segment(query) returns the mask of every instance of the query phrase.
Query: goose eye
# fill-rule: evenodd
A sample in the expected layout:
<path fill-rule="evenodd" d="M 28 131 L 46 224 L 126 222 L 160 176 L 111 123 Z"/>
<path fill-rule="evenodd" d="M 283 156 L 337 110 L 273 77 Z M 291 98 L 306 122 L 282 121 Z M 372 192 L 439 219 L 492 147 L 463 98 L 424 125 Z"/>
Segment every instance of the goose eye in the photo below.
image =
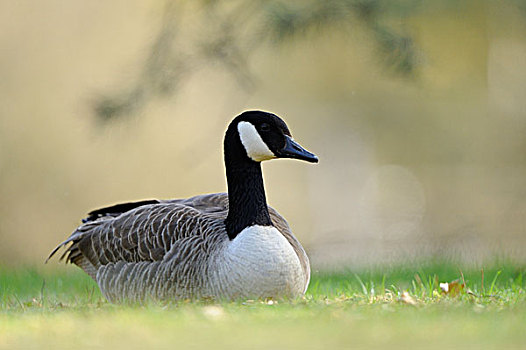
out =
<path fill-rule="evenodd" d="M 262 123 L 260 127 L 260 130 L 265 132 L 270 131 L 270 125 L 267 123 Z"/>

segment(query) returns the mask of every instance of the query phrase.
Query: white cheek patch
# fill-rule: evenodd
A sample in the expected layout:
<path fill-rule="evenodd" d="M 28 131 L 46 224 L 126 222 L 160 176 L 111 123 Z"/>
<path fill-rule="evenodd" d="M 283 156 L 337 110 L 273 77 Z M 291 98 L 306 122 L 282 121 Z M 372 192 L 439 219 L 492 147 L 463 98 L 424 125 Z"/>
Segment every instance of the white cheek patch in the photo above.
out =
<path fill-rule="evenodd" d="M 257 131 L 254 125 L 249 122 L 243 121 L 239 122 L 237 127 L 240 138 L 243 145 L 246 151 L 248 156 L 253 160 L 259 162 L 266 160 L 272 159 L 276 157 L 272 151 L 270 150 Z"/>

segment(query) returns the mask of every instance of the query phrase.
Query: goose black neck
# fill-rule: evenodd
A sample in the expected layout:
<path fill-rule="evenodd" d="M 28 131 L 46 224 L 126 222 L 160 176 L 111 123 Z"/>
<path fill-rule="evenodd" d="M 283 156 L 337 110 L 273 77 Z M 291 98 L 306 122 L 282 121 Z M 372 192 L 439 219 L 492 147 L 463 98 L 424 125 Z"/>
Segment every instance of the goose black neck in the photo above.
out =
<path fill-rule="evenodd" d="M 261 168 L 261 164 L 250 159 L 234 160 L 225 155 L 225 163 L 228 189 L 229 207 L 228 215 L 225 221 L 226 229 L 228 235 L 231 240 L 235 238 L 242 230 L 249 226 L 256 225 L 268 226 L 272 225 L 267 205 Z"/>

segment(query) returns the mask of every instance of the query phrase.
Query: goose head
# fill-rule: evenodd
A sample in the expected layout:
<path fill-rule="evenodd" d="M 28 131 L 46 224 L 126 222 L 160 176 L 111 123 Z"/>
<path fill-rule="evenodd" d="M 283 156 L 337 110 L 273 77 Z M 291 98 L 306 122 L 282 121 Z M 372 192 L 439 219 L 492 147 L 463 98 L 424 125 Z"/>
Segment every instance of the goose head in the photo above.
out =
<path fill-rule="evenodd" d="M 228 127 L 225 137 L 225 157 L 238 160 L 238 161 L 261 162 L 267 160 L 279 158 L 292 158 L 314 163 L 318 162 L 317 156 L 308 151 L 293 139 L 289 130 L 286 124 L 281 118 L 274 114 L 261 111 L 246 111 L 235 118 Z"/>

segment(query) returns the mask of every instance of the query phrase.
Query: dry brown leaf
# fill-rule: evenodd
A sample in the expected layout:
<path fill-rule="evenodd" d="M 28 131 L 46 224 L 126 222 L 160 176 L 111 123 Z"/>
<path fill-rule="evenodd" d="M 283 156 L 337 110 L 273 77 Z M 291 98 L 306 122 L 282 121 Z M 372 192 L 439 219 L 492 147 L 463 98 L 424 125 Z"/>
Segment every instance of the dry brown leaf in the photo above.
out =
<path fill-rule="evenodd" d="M 465 285 L 465 284 L 460 282 L 458 279 L 451 282 L 440 283 L 439 286 L 443 294 L 446 294 L 452 297 L 454 297 L 460 294 L 464 291 Z"/>

